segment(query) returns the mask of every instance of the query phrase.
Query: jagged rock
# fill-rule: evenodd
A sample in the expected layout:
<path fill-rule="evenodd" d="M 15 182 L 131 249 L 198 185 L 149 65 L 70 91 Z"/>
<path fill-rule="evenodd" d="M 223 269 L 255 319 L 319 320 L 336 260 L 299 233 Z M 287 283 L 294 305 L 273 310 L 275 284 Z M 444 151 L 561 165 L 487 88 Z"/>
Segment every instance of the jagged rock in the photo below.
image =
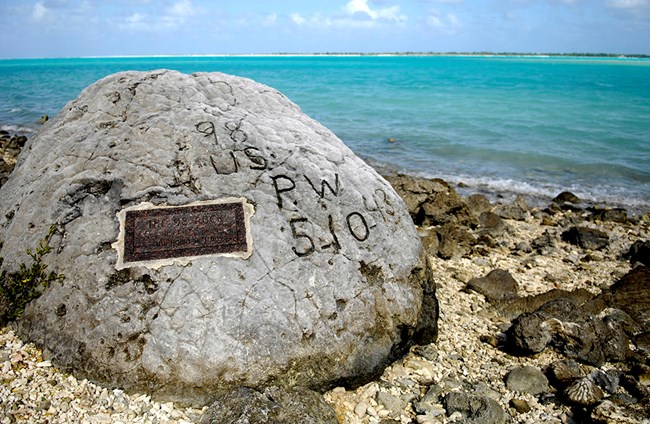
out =
<path fill-rule="evenodd" d="M 446 224 L 451 222 L 470 227 L 475 227 L 478 222 L 456 191 L 441 179 L 426 179 L 398 175 L 385 177 L 405 202 L 415 224 L 425 226 Z"/>
<path fill-rule="evenodd" d="M 493 206 L 489 200 L 485 195 L 479 194 L 472 194 L 465 199 L 465 202 L 468 207 L 473 215 L 478 217 L 485 212 L 488 212 L 492 210 Z"/>
<path fill-rule="evenodd" d="M 334 134 L 310 118 L 278 91 L 250 80 L 217 73 L 184 74 L 161 70 L 149 72 L 126 72 L 110 76 L 88 87 L 28 142 L 9 181 L 0 189 L 0 236 L 4 270 L 13 271 L 29 260 L 24 249 L 36 247 L 53 223 L 57 227 L 46 260 L 50 270 L 66 276 L 29 305 L 16 326 L 20 336 L 45 348 L 57 365 L 103 384 L 151 393 L 157 398 L 202 404 L 215 392 L 241 386 L 259 388 L 286 383 L 323 391 L 335 384 L 358 385 L 381 373 L 388 363 L 406 352 L 414 341 L 433 342 L 436 334 L 437 305 L 431 275 L 425 272 L 424 252 L 406 206 L 386 181 L 356 156 Z M 452 190 L 445 188 L 441 196 L 453 199 Z"/>
<path fill-rule="evenodd" d="M 552 363 L 547 367 L 546 373 L 551 383 L 556 387 L 566 387 L 579 378 L 584 377 L 584 373 L 577 362 L 570 360 L 560 360 Z"/>
<path fill-rule="evenodd" d="M 488 235 L 492 237 L 498 237 L 503 235 L 507 229 L 507 227 L 501 218 L 496 214 L 492 212 L 482 212 L 479 217 L 479 234 L 483 234 Z"/>
<path fill-rule="evenodd" d="M 598 250 L 606 247 L 609 243 L 609 236 L 605 232 L 600 230 L 582 226 L 574 226 L 563 232 L 561 236 L 563 241 L 580 247 L 584 249 Z"/>
<path fill-rule="evenodd" d="M 338 424 L 334 409 L 328 404 L 320 394 L 300 387 L 285 389 L 281 387 L 271 387 L 261 391 L 248 388 L 238 388 L 225 394 L 212 403 L 202 417 L 200 424 L 241 424 L 245 423 L 288 424 L 302 423 L 309 424 Z"/>
<path fill-rule="evenodd" d="M 437 256 L 444 259 L 450 259 L 456 257 L 461 257 L 469 253 L 476 240 L 472 234 L 465 227 L 452 223 L 448 223 L 436 228 L 432 229 L 423 241 L 428 250 L 429 254 Z"/>
<path fill-rule="evenodd" d="M 475 278 L 469 281 L 467 285 L 467 288 L 482 294 L 490 301 L 500 301 L 506 299 L 517 298 L 518 283 L 507 270 L 496 269 L 491 271 L 483 277 Z"/>
<path fill-rule="evenodd" d="M 14 166 L 11 165 L 7 163 L 4 159 L 0 157 L 0 187 L 5 184 L 13 170 Z"/>
<path fill-rule="evenodd" d="M 552 232 L 546 229 L 543 234 L 535 238 L 531 243 L 531 248 L 535 250 L 540 254 L 545 255 L 549 254 L 554 251 L 557 245 L 558 236 Z"/>
<path fill-rule="evenodd" d="M 630 271 L 618 281 L 589 302 L 586 306 L 592 311 L 596 313 L 606 308 L 614 308 L 622 310 L 632 318 L 638 327 L 633 333 L 637 334 L 650 331 L 650 267 L 644 266 L 638 266 Z"/>
<path fill-rule="evenodd" d="M 495 213 L 502 218 L 507 219 L 511 219 L 521 221 L 525 221 L 530 216 L 528 204 L 522 196 L 518 196 L 511 204 L 498 206 L 495 210 Z"/>
<path fill-rule="evenodd" d="M 607 361 L 612 362 L 624 361 L 630 354 L 629 344 L 630 340 L 624 329 L 614 320 L 606 321 L 601 317 L 592 316 L 577 304 L 567 299 L 558 299 L 546 303 L 534 312 L 521 315 L 513 321 L 513 325 L 508 331 L 508 342 L 515 352 L 526 354 L 539 353 L 549 345 L 570 358 L 596 366 L 600 366 Z"/>
<path fill-rule="evenodd" d="M 503 409 L 497 401 L 485 396 L 476 395 L 453 391 L 447 394 L 444 399 L 444 404 L 448 417 L 456 412 L 460 412 L 464 423 L 481 424 L 497 424 L 506 422 L 506 415 Z"/>
<path fill-rule="evenodd" d="M 535 395 L 548 392 L 549 388 L 549 384 L 548 380 L 542 371 L 535 367 L 531 366 L 525 366 L 521 367 L 515 368 L 509 372 L 506 378 L 506 385 L 510 391 L 525 393 L 529 393 Z"/>
<path fill-rule="evenodd" d="M 602 389 L 611 394 L 615 394 L 618 390 L 620 378 L 620 373 L 615 370 L 602 371 L 602 370 L 597 369 L 589 373 L 588 377 Z"/>
<path fill-rule="evenodd" d="M 620 208 L 590 208 L 591 215 L 589 217 L 590 220 L 608 221 L 620 223 L 625 223 L 629 222 L 629 217 L 626 209 Z"/>
<path fill-rule="evenodd" d="M 625 253 L 624 257 L 629 260 L 632 264 L 636 263 L 640 263 L 646 266 L 650 266 L 650 241 L 646 240 L 638 240 L 630 246 L 629 250 Z"/>
<path fill-rule="evenodd" d="M 594 297 L 592 293 L 585 289 L 577 289 L 572 291 L 568 291 L 560 289 L 552 289 L 550 291 L 537 295 L 506 299 L 492 305 L 492 309 L 499 315 L 503 317 L 511 320 L 524 313 L 531 313 L 546 303 L 553 300 L 564 298 L 569 299 L 578 305 L 581 305 Z"/>

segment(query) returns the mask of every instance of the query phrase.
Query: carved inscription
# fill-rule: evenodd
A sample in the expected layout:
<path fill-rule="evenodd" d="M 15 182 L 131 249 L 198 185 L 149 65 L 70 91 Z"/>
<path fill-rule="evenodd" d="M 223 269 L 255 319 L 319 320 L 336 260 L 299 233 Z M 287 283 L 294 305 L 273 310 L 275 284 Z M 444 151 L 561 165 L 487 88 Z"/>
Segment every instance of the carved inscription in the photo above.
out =
<path fill-rule="evenodd" d="M 223 136 L 217 136 L 217 124 L 209 121 L 202 121 L 195 125 L 196 131 L 207 138 L 213 138 L 219 150 L 210 155 L 210 163 L 215 172 L 220 175 L 227 175 L 246 170 L 268 172 L 279 211 L 286 215 L 294 244 L 292 249 L 296 256 L 305 257 L 317 252 L 329 251 L 338 254 L 342 248 L 340 240 L 341 232 L 347 232 L 352 239 L 359 243 L 367 241 L 371 235 L 371 227 L 366 216 L 362 211 L 345 211 L 337 223 L 333 214 L 328 214 L 325 222 L 313 223 L 299 212 L 301 199 L 294 192 L 299 184 L 308 184 L 325 211 L 330 201 L 335 201 L 342 191 L 343 184 L 338 174 L 324 178 L 312 175 L 273 173 L 275 154 L 268 156 L 260 149 L 249 144 L 250 136 L 244 129 L 245 120 L 225 122 L 221 127 Z M 384 191 L 378 188 L 371 201 L 372 206 L 368 205 L 368 198 L 363 200 L 367 212 L 382 212 L 378 203 L 387 204 L 390 216 L 394 213 Z"/>
<path fill-rule="evenodd" d="M 144 261 L 193 256 L 240 252 L 247 252 L 249 249 L 247 237 L 244 207 L 242 202 L 200 205 L 183 207 L 171 207 L 127 211 L 125 215 L 124 252 L 124 262 Z"/>

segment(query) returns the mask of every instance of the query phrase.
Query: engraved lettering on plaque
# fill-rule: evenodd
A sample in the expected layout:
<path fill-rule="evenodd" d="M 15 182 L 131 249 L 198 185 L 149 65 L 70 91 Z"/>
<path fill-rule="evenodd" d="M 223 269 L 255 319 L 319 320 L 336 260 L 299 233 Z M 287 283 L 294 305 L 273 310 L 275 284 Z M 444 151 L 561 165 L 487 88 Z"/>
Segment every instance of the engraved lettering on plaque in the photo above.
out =
<path fill-rule="evenodd" d="M 156 267 L 182 259 L 186 262 L 188 258 L 210 255 L 248 258 L 252 252 L 252 243 L 248 222 L 254 208 L 243 199 L 224 199 L 210 202 L 200 202 L 178 207 L 156 207 L 150 204 L 144 204 L 121 211 L 118 215 L 120 222 L 120 236 L 116 245 L 118 252 L 118 269 L 123 268 L 125 263 L 145 262 Z"/>

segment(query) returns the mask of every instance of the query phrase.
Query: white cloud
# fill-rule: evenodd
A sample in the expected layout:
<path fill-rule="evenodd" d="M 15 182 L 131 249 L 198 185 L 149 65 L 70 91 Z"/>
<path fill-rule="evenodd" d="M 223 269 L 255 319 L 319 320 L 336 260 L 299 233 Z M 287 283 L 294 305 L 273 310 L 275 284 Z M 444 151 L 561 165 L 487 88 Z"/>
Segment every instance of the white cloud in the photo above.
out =
<path fill-rule="evenodd" d="M 193 5 L 191 0 L 179 0 L 166 9 L 161 16 L 157 16 L 145 13 L 139 11 L 132 13 L 122 20 L 118 25 L 120 28 L 138 31 L 158 31 L 174 29 L 181 27 L 187 23 L 187 20 L 200 12 Z"/>
<path fill-rule="evenodd" d="M 458 33 L 462 26 L 460 21 L 456 14 L 449 12 L 445 13 L 435 10 L 431 10 L 425 18 L 425 23 L 430 27 L 440 32 L 451 35 Z"/>
<path fill-rule="evenodd" d="M 292 13 L 290 16 L 291 19 L 295 24 L 300 26 L 305 24 L 307 21 L 303 16 L 298 13 Z"/>
<path fill-rule="evenodd" d="M 393 6 L 374 8 L 369 5 L 367 0 L 349 0 L 342 9 L 343 13 L 330 15 L 318 13 L 308 16 L 304 16 L 298 13 L 294 13 L 290 15 L 290 19 L 295 25 L 302 26 L 308 26 L 318 28 L 327 28 L 331 27 L 344 28 L 373 28 L 383 23 L 391 22 L 401 24 L 407 21 L 407 16 L 401 13 L 399 6 Z"/>
<path fill-rule="evenodd" d="M 32 13 L 32 18 L 37 21 L 40 21 L 44 19 L 48 13 L 48 8 L 42 3 L 44 2 L 38 2 L 33 6 Z"/>
<path fill-rule="evenodd" d="M 643 9 L 650 8 L 650 0 L 608 0 L 607 3 L 608 6 L 613 8 L 622 9 L 634 10 L 635 9 Z"/>
<path fill-rule="evenodd" d="M 278 17 L 276 13 L 271 13 L 269 14 L 268 14 L 262 18 L 262 25 L 268 27 L 273 26 L 277 23 Z"/>
<path fill-rule="evenodd" d="M 368 4 L 368 0 L 350 0 L 344 7 L 345 12 L 349 15 L 352 16 L 359 13 L 367 15 L 371 20 L 383 20 L 399 22 L 405 22 L 408 18 L 400 12 L 400 6 L 389 6 L 391 7 L 372 9 Z"/>
<path fill-rule="evenodd" d="M 169 16 L 182 17 L 191 17 L 196 13 L 192 5 L 191 0 L 182 0 L 172 5 L 172 6 L 169 10 Z"/>

